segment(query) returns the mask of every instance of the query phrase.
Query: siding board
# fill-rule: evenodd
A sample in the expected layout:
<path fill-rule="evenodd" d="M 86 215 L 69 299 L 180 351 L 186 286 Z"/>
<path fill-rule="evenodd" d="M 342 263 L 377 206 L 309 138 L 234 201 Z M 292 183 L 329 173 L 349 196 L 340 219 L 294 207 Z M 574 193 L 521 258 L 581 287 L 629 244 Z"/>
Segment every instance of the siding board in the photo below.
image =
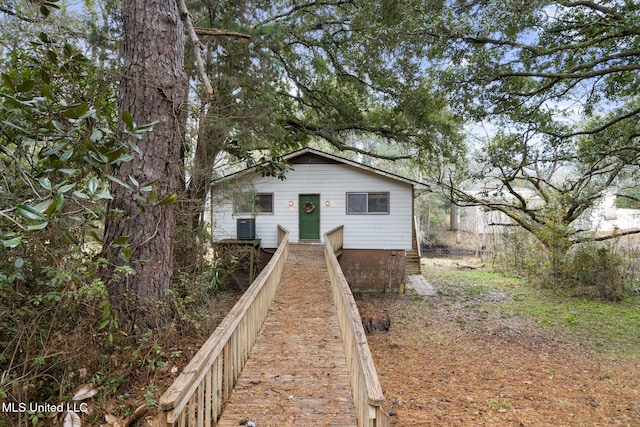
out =
<path fill-rule="evenodd" d="M 274 193 L 274 214 L 256 214 L 256 237 L 262 240 L 262 247 L 277 247 L 276 226 L 279 224 L 290 230 L 290 239 L 294 242 L 299 241 L 298 220 L 298 194 L 320 194 L 320 236 L 339 225 L 344 225 L 344 249 L 408 249 L 412 248 L 413 188 L 411 184 L 383 176 L 344 164 L 295 164 L 293 170 L 289 171 L 285 180 L 269 177 L 244 177 L 236 182 L 236 188 L 249 188 L 258 193 Z M 247 215 L 234 215 L 230 196 L 232 190 L 218 191 L 214 189 L 212 230 L 214 240 L 236 238 L 236 220 Z M 346 215 L 346 192 L 388 192 L 390 196 L 390 214 Z M 289 207 L 289 201 L 293 201 L 293 206 Z"/>

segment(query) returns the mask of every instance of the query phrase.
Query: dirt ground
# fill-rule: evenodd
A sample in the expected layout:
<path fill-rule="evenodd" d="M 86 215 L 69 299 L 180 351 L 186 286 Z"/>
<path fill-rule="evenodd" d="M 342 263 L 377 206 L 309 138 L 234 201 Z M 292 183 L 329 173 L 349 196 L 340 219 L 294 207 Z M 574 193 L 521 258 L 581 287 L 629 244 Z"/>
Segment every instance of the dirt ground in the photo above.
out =
<path fill-rule="evenodd" d="M 382 310 L 387 310 L 392 321 L 390 331 L 369 336 L 369 342 L 386 400 L 386 408 L 395 426 L 640 426 L 640 359 L 618 360 L 589 352 L 584 348 L 570 346 L 560 341 L 551 330 L 543 330 L 522 318 L 504 318 L 498 313 L 474 310 L 473 304 L 462 304 L 453 296 L 439 295 L 435 297 L 421 298 L 411 291 L 403 295 L 365 296 L 356 298 L 362 316 L 381 316 Z"/>

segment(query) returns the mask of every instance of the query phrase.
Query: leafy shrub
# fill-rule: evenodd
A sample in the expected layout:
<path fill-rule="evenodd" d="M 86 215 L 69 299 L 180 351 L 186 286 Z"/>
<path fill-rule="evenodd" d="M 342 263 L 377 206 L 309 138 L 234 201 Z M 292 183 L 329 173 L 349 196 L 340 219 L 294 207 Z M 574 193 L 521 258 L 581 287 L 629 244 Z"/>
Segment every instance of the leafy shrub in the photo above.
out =
<path fill-rule="evenodd" d="M 149 198 L 153 203 L 164 204 L 169 200 L 156 201 L 155 183 L 138 183 L 131 176 L 127 182 L 118 181 L 111 173 L 123 163 L 130 161 L 137 148 L 128 138 L 125 146 L 112 132 L 117 126 L 116 77 L 106 75 L 71 45 L 41 33 L 35 41 L 5 52 L 0 93 L 0 370 L 0 399 L 15 402 L 62 402 L 71 398 L 75 386 L 89 382 L 103 387 L 99 399 L 124 396 L 135 379 L 149 380 L 167 366 L 167 360 L 175 359 L 181 351 L 171 347 L 177 332 L 202 343 L 211 332 L 222 315 L 211 306 L 218 284 L 212 276 L 194 277 L 210 268 L 203 259 L 191 271 L 191 277 L 179 282 L 170 302 L 177 320 L 155 336 L 136 340 L 120 330 L 108 293 L 109 283 L 99 279 L 106 260 L 100 257 L 106 203 L 111 197 L 108 189 L 110 181 L 128 188 L 136 200 Z M 122 119 L 134 141 L 151 129 L 150 125 L 136 126 L 131 115 L 125 112 Z M 123 254 L 127 255 L 128 236 L 119 236 L 109 245 L 124 247 Z M 0 414 L 0 423 L 16 424 L 15 414 Z M 29 420 L 26 414 L 18 414 L 20 424 L 42 422 Z M 130 265 L 116 269 L 116 274 L 131 274 Z M 145 398 L 149 404 L 156 398 L 149 394 Z"/>
<path fill-rule="evenodd" d="M 510 227 L 505 229 L 501 236 L 494 245 L 495 256 L 494 261 L 494 267 L 501 270 L 514 272 L 521 274 L 530 278 L 534 281 L 541 278 L 540 272 L 545 270 L 546 256 L 544 248 L 540 242 L 529 233 L 519 227 Z"/>
<path fill-rule="evenodd" d="M 598 246 L 594 244 L 585 244 L 579 246 L 568 255 L 564 273 L 565 277 L 582 291 L 597 297 L 612 300 L 617 300 L 623 298 L 626 292 L 625 287 L 622 256 L 614 252 L 612 246 Z"/>
<path fill-rule="evenodd" d="M 625 244 L 620 246 L 613 242 L 606 244 L 585 243 L 576 245 L 563 252 L 553 252 L 548 250 L 528 233 L 518 228 L 506 230 L 502 236 L 501 245 L 497 246 L 497 254 L 494 267 L 504 271 L 511 271 L 525 276 L 533 283 L 549 288 L 574 289 L 585 295 L 611 300 L 618 300 L 624 297 L 630 289 L 638 289 L 640 265 L 638 254 Z"/>
<path fill-rule="evenodd" d="M 0 328 L 2 332 L 0 342 L 0 370 L 5 373 L 0 384 L 0 395 L 14 402 L 51 401 L 52 396 L 58 396 L 61 400 L 69 397 L 74 388 L 87 379 L 73 373 L 94 368 L 86 365 L 92 354 L 96 354 L 102 349 L 117 326 L 104 283 L 95 277 L 98 264 L 87 257 L 69 258 L 63 265 L 26 268 L 22 258 L 10 257 L 14 260 L 2 262 L 0 276 Z"/>
<path fill-rule="evenodd" d="M 113 135 L 117 113 L 115 89 L 107 78 L 74 47 L 42 33 L 34 42 L 10 49 L 3 58 L 2 85 L 0 89 L 0 253 L 0 369 L 4 374 L 0 380 L 0 396 L 16 402 L 50 401 L 52 396 L 67 397 L 81 379 L 72 373 L 82 368 L 93 352 L 97 353 L 107 345 L 117 325 L 108 297 L 106 284 L 97 278 L 102 261 L 98 256 L 101 246 L 100 237 L 106 202 L 110 197 L 107 178 L 111 168 L 130 159 L 131 146 L 122 146 Z"/>

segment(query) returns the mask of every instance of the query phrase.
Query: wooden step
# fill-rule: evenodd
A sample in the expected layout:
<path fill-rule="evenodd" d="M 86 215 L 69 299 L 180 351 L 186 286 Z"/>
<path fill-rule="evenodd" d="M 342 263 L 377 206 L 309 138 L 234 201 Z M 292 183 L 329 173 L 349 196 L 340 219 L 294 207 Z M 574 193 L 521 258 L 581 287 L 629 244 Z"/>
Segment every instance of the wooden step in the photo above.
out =
<path fill-rule="evenodd" d="M 417 250 L 405 250 L 405 275 L 421 275 L 422 273 L 421 271 L 420 258 Z"/>

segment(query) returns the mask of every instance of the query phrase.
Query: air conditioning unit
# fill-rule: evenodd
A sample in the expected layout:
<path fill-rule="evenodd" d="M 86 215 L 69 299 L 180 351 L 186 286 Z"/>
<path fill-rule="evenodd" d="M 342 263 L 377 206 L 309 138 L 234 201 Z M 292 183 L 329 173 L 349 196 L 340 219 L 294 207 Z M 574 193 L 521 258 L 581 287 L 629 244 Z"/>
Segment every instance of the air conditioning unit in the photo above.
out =
<path fill-rule="evenodd" d="M 246 218 L 244 219 L 237 219 L 237 240 L 255 240 L 255 218 Z"/>

